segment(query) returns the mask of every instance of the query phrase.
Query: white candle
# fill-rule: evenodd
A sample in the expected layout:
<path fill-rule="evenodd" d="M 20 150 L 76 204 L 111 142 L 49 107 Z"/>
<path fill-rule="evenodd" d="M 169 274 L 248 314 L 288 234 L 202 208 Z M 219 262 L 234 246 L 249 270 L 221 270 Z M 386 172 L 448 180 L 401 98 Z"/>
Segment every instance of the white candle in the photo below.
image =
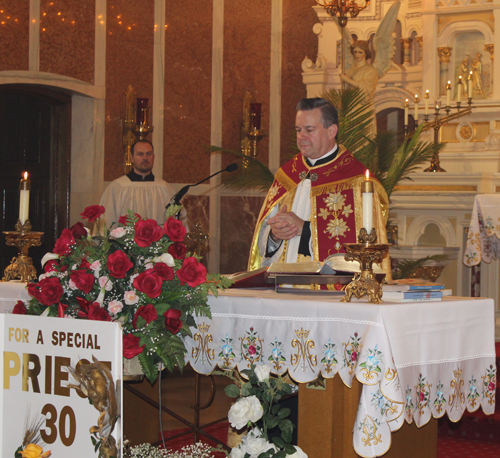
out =
<path fill-rule="evenodd" d="M 451 103 L 451 81 L 448 81 L 448 83 L 446 87 L 446 107 L 450 107 Z"/>
<path fill-rule="evenodd" d="M 404 111 L 404 125 L 407 126 L 408 124 L 408 117 L 409 103 L 408 99 L 405 100 Z"/>
<path fill-rule="evenodd" d="M 28 177 L 28 173 L 24 171 L 24 177 L 25 178 L 21 179 L 19 187 L 20 191 L 19 214 L 19 219 L 22 225 L 29 217 L 29 203 L 31 183 Z"/>
<path fill-rule="evenodd" d="M 418 95 L 415 95 L 414 104 L 414 117 L 416 123 L 418 120 L 419 103 L 419 99 Z"/>
<path fill-rule="evenodd" d="M 457 88 L 457 103 L 461 103 L 462 92 L 463 88 L 462 81 L 462 76 L 459 76 L 459 78 Z"/>
<path fill-rule="evenodd" d="M 468 98 L 472 98 L 473 89 L 472 88 L 472 72 L 471 70 L 468 79 Z"/>
<path fill-rule="evenodd" d="M 362 206 L 363 216 L 362 225 L 367 231 L 369 235 L 373 227 L 373 183 L 369 176 L 369 169 L 366 172 L 366 178 L 362 184 Z"/>
<path fill-rule="evenodd" d="M 429 90 L 426 90 L 425 96 L 424 98 L 424 102 L 425 106 L 424 113 L 425 115 L 429 115 L 429 100 L 430 96 L 429 94 Z"/>

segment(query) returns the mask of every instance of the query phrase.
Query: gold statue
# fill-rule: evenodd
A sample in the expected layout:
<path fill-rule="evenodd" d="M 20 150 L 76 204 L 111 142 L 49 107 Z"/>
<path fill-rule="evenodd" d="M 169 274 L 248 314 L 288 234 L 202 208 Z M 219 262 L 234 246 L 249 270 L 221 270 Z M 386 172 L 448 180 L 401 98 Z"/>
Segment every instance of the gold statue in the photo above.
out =
<path fill-rule="evenodd" d="M 482 54 L 478 52 L 475 59 L 471 60 L 471 64 L 472 76 L 471 74 L 473 93 L 475 95 L 483 95 L 482 72 L 482 61 L 481 63 Z"/>

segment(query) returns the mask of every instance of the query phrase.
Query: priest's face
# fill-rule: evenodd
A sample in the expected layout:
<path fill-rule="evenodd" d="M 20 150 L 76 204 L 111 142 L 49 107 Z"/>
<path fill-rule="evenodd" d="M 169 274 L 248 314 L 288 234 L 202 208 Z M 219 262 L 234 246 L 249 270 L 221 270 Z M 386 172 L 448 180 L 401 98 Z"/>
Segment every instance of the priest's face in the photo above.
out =
<path fill-rule="evenodd" d="M 132 162 L 134 167 L 134 171 L 138 174 L 144 176 L 148 175 L 151 171 L 153 167 L 154 163 L 154 156 L 153 147 L 149 143 L 145 142 L 140 142 L 135 145 L 134 149 L 134 153 L 132 155 Z"/>
<path fill-rule="evenodd" d="M 296 122 L 297 146 L 304 157 L 312 159 L 317 159 L 323 156 L 335 147 L 336 144 L 335 137 L 337 133 L 338 127 L 334 124 L 326 128 L 323 125 L 320 107 L 315 109 L 306 111 L 298 111 L 296 117 Z"/>

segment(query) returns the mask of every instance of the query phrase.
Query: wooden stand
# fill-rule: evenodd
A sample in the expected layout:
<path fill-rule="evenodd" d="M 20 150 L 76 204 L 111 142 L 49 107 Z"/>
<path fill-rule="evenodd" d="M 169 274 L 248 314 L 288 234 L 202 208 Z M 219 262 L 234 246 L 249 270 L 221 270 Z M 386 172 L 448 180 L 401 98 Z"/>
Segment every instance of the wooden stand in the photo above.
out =
<path fill-rule="evenodd" d="M 326 380 L 326 389 L 309 389 L 306 384 L 299 384 L 298 444 L 310 457 L 335 458 L 356 458 L 361 457 L 353 450 L 353 431 L 362 385 L 355 379 L 351 390 L 346 386 L 338 375 L 331 379 Z M 437 419 L 432 419 L 428 424 L 421 428 L 405 423 L 401 429 L 391 435 L 391 447 L 383 458 L 422 458 L 437 458 Z"/>

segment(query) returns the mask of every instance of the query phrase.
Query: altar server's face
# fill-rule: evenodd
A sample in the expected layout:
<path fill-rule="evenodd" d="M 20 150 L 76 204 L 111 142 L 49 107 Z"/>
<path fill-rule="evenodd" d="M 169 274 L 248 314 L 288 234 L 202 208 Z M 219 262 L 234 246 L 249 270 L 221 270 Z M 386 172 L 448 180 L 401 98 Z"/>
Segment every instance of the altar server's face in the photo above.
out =
<path fill-rule="evenodd" d="M 146 142 L 141 142 L 136 144 L 134 148 L 134 152 L 132 155 L 132 161 L 134 168 L 135 172 L 141 175 L 145 176 L 149 174 L 153 167 L 154 163 L 154 154 L 152 146 Z"/>
<path fill-rule="evenodd" d="M 326 128 L 323 125 L 321 121 L 322 117 L 320 107 L 313 110 L 303 111 L 298 111 L 296 117 L 297 146 L 304 157 L 312 159 L 318 159 L 333 149 L 336 144 L 335 138 L 337 133 L 338 127 L 334 124 Z"/>

